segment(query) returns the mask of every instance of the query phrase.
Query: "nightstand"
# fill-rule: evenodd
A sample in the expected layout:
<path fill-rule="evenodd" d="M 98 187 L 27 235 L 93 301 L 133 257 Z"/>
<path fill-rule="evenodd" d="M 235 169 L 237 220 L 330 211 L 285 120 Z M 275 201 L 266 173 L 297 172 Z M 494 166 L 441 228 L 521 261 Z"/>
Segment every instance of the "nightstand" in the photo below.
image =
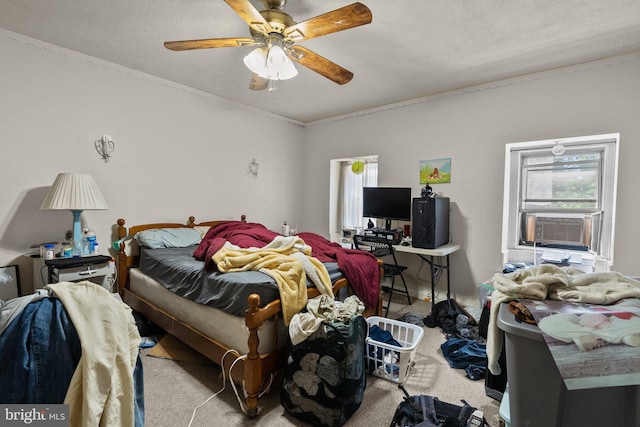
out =
<path fill-rule="evenodd" d="M 38 288 L 49 283 L 66 282 L 73 282 L 87 280 L 100 285 L 107 289 L 111 289 L 113 282 L 114 267 L 112 257 L 105 255 L 91 255 L 78 258 L 59 258 L 48 260 L 44 260 L 40 258 L 34 258 L 34 277 L 39 276 L 38 281 L 34 283 L 34 288 Z"/>

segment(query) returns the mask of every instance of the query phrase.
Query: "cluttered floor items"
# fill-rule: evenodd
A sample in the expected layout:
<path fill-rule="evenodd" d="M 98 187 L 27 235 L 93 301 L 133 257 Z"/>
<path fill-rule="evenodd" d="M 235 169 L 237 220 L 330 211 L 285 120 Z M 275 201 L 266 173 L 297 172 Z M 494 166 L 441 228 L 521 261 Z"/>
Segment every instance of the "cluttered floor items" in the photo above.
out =
<path fill-rule="evenodd" d="M 366 382 L 366 371 L 364 366 L 365 340 L 367 336 L 367 323 L 361 314 L 365 306 L 354 296 L 350 296 L 344 302 L 334 301 L 326 295 L 322 295 L 308 302 L 306 312 L 295 314 L 290 322 L 289 331 L 292 344 L 285 369 L 280 399 L 282 405 L 289 414 L 300 420 L 316 426 L 331 427 L 342 426 L 358 409 L 362 403 Z"/>
<path fill-rule="evenodd" d="M 390 427 L 405 427 L 409 426 L 430 427 L 449 427 L 484 426 L 485 421 L 481 412 L 463 400 L 462 406 L 444 402 L 435 397 L 428 395 L 409 395 L 402 385 L 399 385 L 405 396 L 404 400 L 399 404 L 392 420 Z"/>
<path fill-rule="evenodd" d="M 365 320 L 361 314 L 364 307 L 355 296 L 346 299 L 355 298 L 346 304 L 339 301 L 333 301 L 323 295 L 308 302 L 306 312 L 295 314 L 289 326 L 291 345 L 281 395 L 281 403 L 288 413 L 298 419 L 317 426 L 335 427 L 343 425 L 358 409 L 362 402 L 367 373 L 401 384 L 407 378 L 414 363 L 415 353 L 424 331 L 420 326 L 376 316 L 372 316 Z"/>
<path fill-rule="evenodd" d="M 416 348 L 423 336 L 424 319 L 412 313 L 406 313 L 397 320 L 374 317 L 367 319 L 369 325 L 368 352 L 366 357 L 370 373 L 399 384 L 398 388 L 403 391 L 404 397 L 396 409 L 390 427 L 406 427 L 410 426 L 433 427 L 448 427 L 485 426 L 486 422 L 481 411 L 461 399 L 462 406 L 442 401 L 437 397 L 423 394 L 411 396 L 403 386 L 415 364 Z M 483 378 L 486 367 L 486 354 L 484 346 L 476 341 L 448 335 L 447 341 L 441 347 L 444 356 L 453 368 L 466 368 L 468 377 L 475 379 Z M 453 320 L 458 334 L 462 333 L 466 336 L 478 336 L 475 320 L 468 313 L 460 311 Z"/>
<path fill-rule="evenodd" d="M 387 318 L 363 318 L 360 314 L 357 299 L 345 305 L 319 304 L 307 310 L 327 317 L 322 319 L 312 316 L 292 323 L 299 329 L 293 334 L 287 367 L 264 399 L 258 425 L 303 425 L 331 426 L 389 425 L 399 404 L 406 402 L 406 395 L 398 388 L 398 384 L 416 396 L 431 396 L 437 415 L 449 401 L 455 407 L 465 407 L 463 399 L 484 413 L 486 426 L 498 427 L 498 406 L 493 399 L 488 398 L 479 382 L 466 379 L 463 370 L 449 368 L 440 348 L 445 336 L 438 330 L 424 327 L 424 314 L 429 312 L 431 304 L 420 300 L 410 306 L 400 305 L 390 312 L 395 320 Z M 153 387 L 150 399 L 156 406 L 150 411 L 156 418 L 149 424 L 162 425 L 161 413 L 179 414 L 174 419 L 180 419 L 180 410 L 188 418 L 193 408 L 169 408 L 165 394 L 168 377 L 171 384 L 178 383 L 186 390 L 198 390 L 203 397 L 213 390 L 224 388 L 224 379 L 219 376 L 220 368 L 215 365 L 193 365 L 174 351 L 175 343 L 168 339 L 159 339 L 161 331 L 143 320 L 137 321 L 139 327 L 153 342 L 155 350 L 145 349 L 144 355 L 155 355 L 163 348 L 163 356 L 144 358 Z M 199 409 L 199 418 L 204 420 L 217 419 L 224 425 L 241 425 L 244 421 L 243 414 L 235 410 L 237 403 L 232 391 L 228 390 L 229 396 L 208 400 L 208 404 Z M 455 425 L 451 420 L 448 424 L 440 417 L 435 425 Z M 165 376 L 165 368 L 172 372 L 169 376 Z M 483 426 L 468 422 L 469 426 Z M 419 314 L 407 313 L 407 309 Z"/>
<path fill-rule="evenodd" d="M 322 296 L 317 300 L 310 300 L 306 311 L 295 315 L 289 327 L 291 345 L 280 396 L 281 405 L 293 417 L 315 426 L 332 427 L 342 426 L 360 408 L 367 383 L 367 373 L 399 385 L 405 396 L 397 409 L 392 426 L 407 426 L 430 422 L 422 426 L 485 426 L 481 411 L 475 414 L 480 421 L 475 424 L 469 424 L 476 409 L 462 400 L 462 406 L 445 402 L 428 395 L 410 396 L 403 387 L 416 363 L 416 351 L 425 331 L 420 316 L 406 314 L 398 320 L 375 316 L 364 319 L 359 302 L 354 300 L 345 307 L 340 301 L 330 301 Z M 476 347 L 468 350 L 442 351 L 448 357 L 455 358 L 461 354 L 483 355 Z M 464 325 L 467 331 L 473 330 L 473 318 Z M 463 339 L 454 337 L 457 341 L 447 340 L 448 345 Z"/>
<path fill-rule="evenodd" d="M 421 340 L 424 332 L 422 327 L 408 323 L 375 316 L 371 316 L 367 320 L 369 328 L 369 335 L 366 340 L 367 350 L 365 357 L 368 372 L 374 375 L 399 384 L 403 383 L 409 375 L 411 370 L 415 363 L 415 355 L 417 347 Z"/>
<path fill-rule="evenodd" d="M 316 426 L 334 427 L 343 425 L 358 409 L 362 401 L 368 373 L 399 384 L 406 380 L 414 363 L 416 350 L 424 331 L 420 326 L 376 316 L 372 316 L 365 320 L 361 314 L 363 306 L 356 298 L 346 304 L 339 301 L 331 301 L 324 295 L 307 303 L 307 311 L 294 315 L 289 327 L 291 346 L 281 394 L 281 403 L 291 416 Z"/>
<path fill-rule="evenodd" d="M 464 369 L 467 377 L 473 380 L 484 379 L 487 371 L 486 341 L 482 336 L 474 318 L 452 298 L 435 304 L 430 315 L 424 318 L 424 324 L 430 328 L 440 327 L 447 336 L 447 341 L 440 345 L 443 355 L 451 367 L 457 369 Z"/>

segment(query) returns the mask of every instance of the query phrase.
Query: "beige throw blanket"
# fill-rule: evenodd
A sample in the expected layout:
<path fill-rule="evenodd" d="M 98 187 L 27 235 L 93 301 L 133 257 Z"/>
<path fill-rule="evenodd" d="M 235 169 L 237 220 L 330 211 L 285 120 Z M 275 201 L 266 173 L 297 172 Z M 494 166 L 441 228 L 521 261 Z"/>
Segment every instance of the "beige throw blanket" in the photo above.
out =
<path fill-rule="evenodd" d="M 277 236 L 272 242 L 261 248 L 240 248 L 227 242 L 222 248 L 213 255 L 213 260 L 221 272 L 260 271 L 271 276 L 278 283 L 285 326 L 289 324 L 292 317 L 307 305 L 307 276 L 320 292 L 333 298 L 333 294 L 330 277 L 324 265 L 311 255 L 311 248 L 300 238 L 296 236 Z"/>
<path fill-rule="evenodd" d="M 581 270 L 570 267 L 561 267 L 551 264 L 542 265 L 519 270 L 508 274 L 495 273 L 493 280 L 494 291 L 491 296 L 491 307 L 487 345 L 488 368 L 492 374 L 497 375 L 501 372 L 498 361 L 502 344 L 502 336 L 497 326 L 498 311 L 502 303 L 518 299 L 551 300 L 608 305 L 625 298 L 640 298 L 640 282 L 631 279 L 616 272 L 586 273 Z"/>
<path fill-rule="evenodd" d="M 70 416 L 69 425 L 73 427 L 117 427 L 134 426 L 134 405 L 135 393 L 133 375 L 139 351 L 140 336 L 130 307 L 118 299 L 113 297 L 105 288 L 87 281 L 77 283 L 63 282 L 47 285 L 46 289 L 50 289 L 63 304 L 79 335 L 82 351 L 82 356 L 73 375 L 64 402 L 70 406 Z"/>

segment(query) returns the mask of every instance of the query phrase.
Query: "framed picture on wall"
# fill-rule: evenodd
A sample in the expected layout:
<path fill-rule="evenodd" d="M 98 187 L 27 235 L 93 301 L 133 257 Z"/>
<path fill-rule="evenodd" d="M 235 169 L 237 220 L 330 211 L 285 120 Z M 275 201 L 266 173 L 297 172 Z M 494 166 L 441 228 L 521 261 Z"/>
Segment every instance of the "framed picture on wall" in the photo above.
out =
<path fill-rule="evenodd" d="M 441 158 L 439 159 L 424 160 L 420 161 L 420 184 L 426 184 L 451 183 L 451 158 Z"/>
<path fill-rule="evenodd" d="M 10 266 L 0 267 L 0 300 L 8 300 L 22 296 L 20 284 L 19 269 L 18 265 L 8 265 Z"/>

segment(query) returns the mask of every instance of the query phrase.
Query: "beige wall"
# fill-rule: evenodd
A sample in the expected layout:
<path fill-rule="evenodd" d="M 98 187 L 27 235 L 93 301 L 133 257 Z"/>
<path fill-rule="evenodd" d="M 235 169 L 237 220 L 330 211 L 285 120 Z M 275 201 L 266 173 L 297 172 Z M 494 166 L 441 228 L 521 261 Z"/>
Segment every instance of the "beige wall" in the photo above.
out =
<path fill-rule="evenodd" d="M 640 275 L 635 244 L 640 238 L 635 218 L 640 208 L 637 192 L 640 125 L 637 119 L 640 108 L 640 54 L 632 55 L 476 87 L 301 126 L 281 117 L 239 106 L 210 95 L 12 33 L 0 29 L 0 94 L 1 164 L 0 179 L 0 265 L 17 263 L 30 292 L 30 260 L 24 257 L 32 243 L 59 239 L 71 225 L 71 213 L 38 210 L 45 194 L 58 172 L 89 172 L 95 177 L 111 209 L 86 212 L 84 216 L 105 249 L 112 240 L 112 226 L 120 216 L 129 224 L 162 221 L 183 222 L 192 214 L 198 219 L 237 218 L 242 214 L 277 230 L 285 219 L 302 229 L 328 236 L 329 161 L 334 158 L 379 154 L 379 185 L 412 186 L 415 196 L 419 196 L 418 161 L 443 157 L 452 157 L 453 182 L 434 187 L 452 200 L 451 233 L 463 249 L 452 256 L 452 288 L 459 299 L 475 299 L 475 286 L 501 268 L 500 244 L 504 153 L 505 144 L 519 141 L 615 132 L 621 133 L 617 221 L 614 268 L 624 273 Z M 94 150 L 93 142 L 104 134 L 112 135 L 117 147 L 110 162 L 105 164 Z M 419 297 L 426 296 L 426 286 L 415 277 L 420 265 L 415 257 L 401 255 L 410 267 L 410 283 Z M 247 171 L 252 157 L 261 165 L 256 180 Z M 420 278 L 429 277 L 426 264 L 420 271 Z"/>
<path fill-rule="evenodd" d="M 191 214 L 200 220 L 240 218 L 240 214 L 278 230 L 284 220 L 299 223 L 299 196 L 302 192 L 301 170 L 303 127 L 267 113 L 244 108 L 194 90 L 9 32 L 0 29 L 0 130 L 1 158 L 0 165 L 0 265 L 19 263 L 26 292 L 31 290 L 31 260 L 24 257 L 34 243 L 61 239 L 72 224 L 72 214 L 65 211 L 39 211 L 42 200 L 59 172 L 86 172 L 94 176 L 111 209 L 104 211 L 86 211 L 83 216 L 95 231 L 102 248 L 106 251 L 112 240 L 112 226 L 120 216 L 130 224 L 164 221 L 185 222 Z M 105 164 L 94 148 L 94 141 L 106 133 L 117 143 L 111 160 Z M 253 157 L 260 165 L 258 178 L 254 179 L 247 170 Z"/>
<path fill-rule="evenodd" d="M 305 184 L 304 227 L 320 233 L 328 233 L 328 184 L 330 159 L 373 154 L 379 154 L 379 186 L 412 186 L 415 198 L 420 194 L 418 169 L 420 160 L 452 157 L 452 183 L 433 186 L 435 191 L 451 198 L 452 206 L 450 231 L 454 242 L 462 245 L 462 250 L 452 256 L 452 289 L 459 299 L 475 299 L 475 285 L 489 278 L 502 267 L 501 236 L 504 160 L 505 143 L 616 132 L 621 134 L 614 269 L 627 274 L 640 275 L 637 243 L 640 239 L 637 216 L 640 206 L 637 187 L 640 177 L 637 161 L 640 157 L 640 55 L 636 54 L 462 90 L 316 123 L 307 126 L 305 160 L 309 179 Z M 415 278 L 420 265 L 416 256 L 403 254 L 400 261 L 409 265 L 411 280 L 416 295 L 427 296 L 428 285 Z M 419 277 L 428 279 L 428 268 L 424 265 Z"/>

